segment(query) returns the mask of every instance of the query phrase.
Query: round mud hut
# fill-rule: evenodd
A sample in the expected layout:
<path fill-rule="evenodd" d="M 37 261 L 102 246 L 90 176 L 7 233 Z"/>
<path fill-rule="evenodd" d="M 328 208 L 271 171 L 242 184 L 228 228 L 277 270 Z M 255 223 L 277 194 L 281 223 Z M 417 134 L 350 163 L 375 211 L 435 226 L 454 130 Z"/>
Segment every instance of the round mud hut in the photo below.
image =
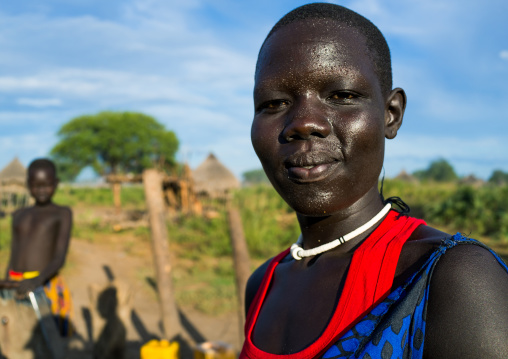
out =
<path fill-rule="evenodd" d="M 194 181 L 194 188 L 197 194 L 204 195 L 214 198 L 224 197 L 229 191 L 240 187 L 240 183 L 233 173 L 218 160 L 213 154 L 209 154 L 209 156 L 191 173 Z"/>
<path fill-rule="evenodd" d="M 18 158 L 14 158 L 9 164 L 0 171 L 0 211 L 7 212 L 11 212 L 16 209 L 28 205 L 29 201 L 29 194 L 26 185 L 27 170 L 21 163 Z"/>

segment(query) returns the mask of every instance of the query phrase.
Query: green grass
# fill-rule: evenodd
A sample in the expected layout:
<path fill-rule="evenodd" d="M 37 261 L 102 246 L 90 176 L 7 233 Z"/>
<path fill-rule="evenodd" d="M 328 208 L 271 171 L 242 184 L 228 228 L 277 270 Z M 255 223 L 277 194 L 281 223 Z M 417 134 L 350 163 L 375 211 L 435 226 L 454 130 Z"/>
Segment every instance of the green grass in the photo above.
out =
<path fill-rule="evenodd" d="M 104 206 L 108 207 L 113 205 L 113 196 L 111 188 L 107 187 L 87 188 L 89 187 L 72 187 L 68 185 L 62 185 L 57 191 L 53 199 L 55 203 L 62 205 L 71 206 L 81 205 L 84 206 Z M 129 208 L 145 207 L 144 198 L 144 191 L 142 186 L 136 185 L 131 185 L 129 186 L 122 186 L 121 197 L 122 207 Z"/>
<path fill-rule="evenodd" d="M 288 247 L 295 242 L 300 232 L 295 213 L 282 199 L 271 186 L 263 185 L 254 187 L 244 188 L 236 193 L 235 202 L 240 210 L 244 229 L 244 232 L 251 256 L 255 258 L 268 258 Z"/>
<path fill-rule="evenodd" d="M 183 248 L 182 255 L 187 258 L 192 259 L 199 259 L 202 255 L 206 255 L 216 257 L 232 254 L 225 212 L 222 210 L 217 218 L 209 219 L 192 216 L 182 216 L 174 221 L 168 222 L 168 234 L 171 241 L 177 243 Z"/>
<path fill-rule="evenodd" d="M 225 203 L 216 201 L 204 203 L 205 207 L 215 211 L 216 216 L 210 218 L 182 215 L 167 223 L 168 233 L 175 260 L 173 273 L 177 300 L 180 305 L 189 306 L 211 315 L 230 311 L 237 306 L 231 248 Z M 431 225 L 452 233 L 459 231 L 485 241 L 495 249 L 499 249 L 508 255 L 508 186 L 501 187 L 487 186 L 476 188 L 448 183 L 430 183 L 416 184 L 387 179 L 384 184 L 384 197 L 398 196 L 411 206 L 412 215 L 423 218 Z M 271 186 L 260 185 L 241 189 L 234 193 L 233 203 L 240 210 L 245 236 L 253 263 L 258 264 L 286 248 L 295 241 L 300 232 L 294 211 L 282 200 Z M 58 190 L 54 202 L 74 207 L 79 214 L 74 219 L 73 237 L 98 243 L 109 238 L 120 239 L 124 250 L 134 255 L 141 242 L 146 243 L 150 238 L 149 228 L 141 227 L 114 232 L 110 224 L 105 224 L 99 210 L 112 210 L 113 204 L 112 194 L 110 188 L 73 188 L 64 186 Z M 143 187 L 132 186 L 122 188 L 122 205 L 124 209 L 145 210 Z M 10 215 L 0 220 L 0 263 L 7 262 L 10 243 Z M 153 268 L 146 270 L 152 274 Z"/>
<path fill-rule="evenodd" d="M 96 214 L 96 212 L 93 207 L 86 207 L 86 209 L 81 208 L 78 215 L 74 214 L 74 218 L 72 230 L 72 237 L 86 240 L 93 243 L 97 235 L 105 233 L 110 234 L 114 233 L 113 229 L 110 224 L 104 222 L 101 216 Z"/>
<path fill-rule="evenodd" d="M 384 184 L 384 198 L 394 195 L 399 196 L 410 205 L 414 216 L 425 218 L 429 224 L 471 234 L 475 236 L 488 236 L 501 241 L 508 241 L 508 186 L 497 187 L 487 186 L 476 188 L 448 183 L 410 183 L 387 179 Z M 268 258 L 293 243 L 299 233 L 299 227 L 294 213 L 278 195 L 271 186 L 259 185 L 238 190 L 234 196 L 234 203 L 240 209 L 244 230 L 250 253 L 253 258 Z M 216 203 L 206 203 L 215 207 L 218 213 L 216 218 L 208 219 L 190 216 L 182 216 L 168 224 L 169 235 L 172 241 L 182 246 L 185 250 L 183 255 L 189 258 L 198 258 L 202 255 L 215 256 L 231 255 L 229 232 L 224 204 Z M 63 185 L 59 188 L 54 199 L 56 203 L 77 208 L 86 208 L 75 220 L 72 236 L 94 241 L 96 233 L 115 233 L 93 212 L 97 207 L 111 208 L 113 204 L 112 192 L 110 188 L 77 188 Z M 144 195 L 142 186 L 123 186 L 122 191 L 122 205 L 124 209 L 135 209 L 144 210 Z M 0 251 L 10 246 L 10 216 L 0 219 Z M 141 227 L 133 230 L 135 236 L 146 239 L 150 237 L 148 228 Z"/>
<path fill-rule="evenodd" d="M 12 217 L 8 215 L 7 214 L 4 218 L 0 218 L 0 251 L 4 250 L 8 250 L 10 246 L 11 236 L 11 221 Z"/>
<path fill-rule="evenodd" d="M 213 260 L 202 257 L 200 261 L 195 261 L 191 267 L 184 271 L 181 267 L 174 275 L 174 280 L 176 299 L 179 305 L 187 306 L 191 306 L 204 313 L 211 315 L 216 315 L 232 311 L 237 307 L 235 282 L 232 260 L 230 257 L 220 257 Z"/>

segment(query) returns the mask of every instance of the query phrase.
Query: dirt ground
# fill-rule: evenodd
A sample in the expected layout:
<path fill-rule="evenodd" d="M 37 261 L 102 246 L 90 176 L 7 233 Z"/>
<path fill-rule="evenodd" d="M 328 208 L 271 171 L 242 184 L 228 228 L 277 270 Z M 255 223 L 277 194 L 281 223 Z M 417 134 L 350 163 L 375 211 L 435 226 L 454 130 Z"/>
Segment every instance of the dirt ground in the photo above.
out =
<path fill-rule="evenodd" d="M 139 358 L 140 347 L 150 339 L 162 337 L 159 309 L 156 290 L 153 283 L 153 265 L 151 259 L 150 243 L 136 243 L 136 248 L 125 249 L 126 247 L 114 240 L 105 243 L 97 241 L 91 242 L 84 240 L 72 240 L 69 251 L 68 264 L 62 273 L 71 291 L 74 302 L 74 323 L 78 335 L 71 345 L 72 349 L 83 359 L 92 357 L 93 338 L 98 336 L 102 323 L 90 294 L 91 288 L 101 289 L 108 285 L 112 276 L 118 287 L 118 295 L 126 300 L 118 307 L 124 313 L 123 320 L 127 332 L 126 359 Z M 181 355 L 182 359 L 191 358 L 195 344 L 206 341 L 220 341 L 230 344 L 237 352 L 240 346 L 240 331 L 237 314 L 233 311 L 216 316 L 209 316 L 191 308 L 180 307 L 180 320 L 184 328 Z"/>

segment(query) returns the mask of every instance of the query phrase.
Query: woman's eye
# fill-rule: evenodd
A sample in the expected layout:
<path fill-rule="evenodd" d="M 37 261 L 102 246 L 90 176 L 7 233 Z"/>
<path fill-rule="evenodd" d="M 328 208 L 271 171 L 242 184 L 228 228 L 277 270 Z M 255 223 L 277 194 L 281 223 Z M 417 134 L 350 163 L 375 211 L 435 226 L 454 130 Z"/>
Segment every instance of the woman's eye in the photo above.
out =
<path fill-rule="evenodd" d="M 285 100 L 273 100 L 265 102 L 259 106 L 258 111 L 267 110 L 277 110 L 289 105 L 289 101 Z"/>
<path fill-rule="evenodd" d="M 357 97 L 355 94 L 347 92 L 337 92 L 339 93 L 335 93 L 330 96 L 330 99 L 335 100 L 351 100 Z"/>

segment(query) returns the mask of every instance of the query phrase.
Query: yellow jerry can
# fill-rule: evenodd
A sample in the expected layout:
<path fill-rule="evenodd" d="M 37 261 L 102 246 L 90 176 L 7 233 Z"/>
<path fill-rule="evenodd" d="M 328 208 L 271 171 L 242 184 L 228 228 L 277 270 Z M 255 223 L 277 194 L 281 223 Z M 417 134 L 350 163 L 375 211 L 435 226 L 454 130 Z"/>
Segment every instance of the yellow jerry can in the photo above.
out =
<path fill-rule="evenodd" d="M 217 341 L 212 342 L 204 342 L 197 345 L 194 350 L 194 359 L 236 359 L 235 353 L 233 349 L 229 344 L 223 342 Z"/>
<path fill-rule="evenodd" d="M 178 342 L 170 342 L 164 339 L 159 341 L 154 339 L 149 341 L 141 347 L 140 358 L 143 359 L 179 359 L 179 346 Z"/>

